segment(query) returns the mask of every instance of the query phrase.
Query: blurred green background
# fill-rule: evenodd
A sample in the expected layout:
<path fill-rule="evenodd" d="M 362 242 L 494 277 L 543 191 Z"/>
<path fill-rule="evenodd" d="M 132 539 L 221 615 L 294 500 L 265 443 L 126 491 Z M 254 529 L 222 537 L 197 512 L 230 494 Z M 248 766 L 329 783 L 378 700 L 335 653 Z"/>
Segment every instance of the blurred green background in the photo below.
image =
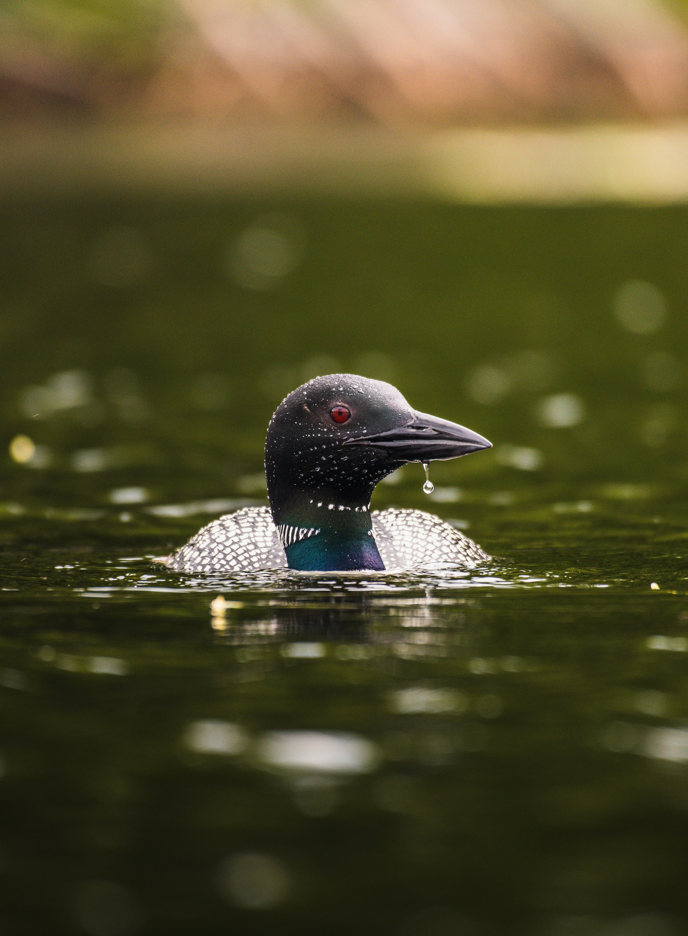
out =
<path fill-rule="evenodd" d="M 54 497 L 63 475 L 82 474 L 78 486 L 65 482 L 69 495 L 84 501 L 112 486 L 120 470 L 165 497 L 239 495 L 243 476 L 261 472 L 264 431 L 274 407 L 289 390 L 318 373 L 351 371 L 395 382 L 416 407 L 473 425 L 496 443 L 495 456 L 435 466 L 436 476 L 479 486 L 626 482 L 681 486 L 686 472 L 684 348 L 688 220 L 682 207 L 466 207 L 416 201 L 281 197 L 267 200 L 137 199 L 7 203 L 2 207 L 3 309 L 3 416 L 8 437 L 27 435 L 39 452 L 11 473 L 23 494 Z"/>

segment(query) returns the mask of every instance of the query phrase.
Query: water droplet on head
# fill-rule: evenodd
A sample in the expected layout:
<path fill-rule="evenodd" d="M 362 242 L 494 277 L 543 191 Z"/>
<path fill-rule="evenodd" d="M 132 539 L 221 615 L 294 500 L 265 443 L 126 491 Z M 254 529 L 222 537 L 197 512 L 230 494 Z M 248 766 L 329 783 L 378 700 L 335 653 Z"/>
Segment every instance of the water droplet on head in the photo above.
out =
<path fill-rule="evenodd" d="M 423 467 L 425 472 L 426 478 L 422 488 L 425 493 L 429 495 L 434 491 L 434 484 L 430 481 L 429 476 L 429 467 L 428 463 L 423 463 Z"/>

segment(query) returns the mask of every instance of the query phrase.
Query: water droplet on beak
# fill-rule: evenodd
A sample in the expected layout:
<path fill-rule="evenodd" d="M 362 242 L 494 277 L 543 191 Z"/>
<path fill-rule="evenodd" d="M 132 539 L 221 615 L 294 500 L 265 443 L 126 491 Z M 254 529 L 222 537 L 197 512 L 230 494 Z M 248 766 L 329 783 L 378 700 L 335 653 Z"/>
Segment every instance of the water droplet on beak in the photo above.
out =
<path fill-rule="evenodd" d="M 434 484 L 430 481 L 429 476 L 429 467 L 428 463 L 423 463 L 423 467 L 425 472 L 426 478 L 422 488 L 425 493 L 429 495 L 434 491 Z"/>

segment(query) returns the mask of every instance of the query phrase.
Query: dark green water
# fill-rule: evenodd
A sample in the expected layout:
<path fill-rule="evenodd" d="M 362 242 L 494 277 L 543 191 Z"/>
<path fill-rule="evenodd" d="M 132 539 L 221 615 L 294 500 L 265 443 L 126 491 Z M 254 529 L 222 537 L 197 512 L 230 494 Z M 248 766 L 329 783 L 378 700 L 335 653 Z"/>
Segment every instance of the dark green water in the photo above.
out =
<path fill-rule="evenodd" d="M 0 529 L 3 567 L 0 644 L 2 934 L 370 933 L 406 936 L 678 936 L 688 924 L 688 543 L 686 407 L 688 213 L 683 209 L 502 209 L 285 199 L 282 203 L 119 202 L 4 204 L 0 209 L 3 484 Z M 494 451 L 430 468 L 437 493 L 426 498 L 418 464 L 376 491 L 377 505 L 421 506 L 457 523 L 498 559 L 475 572 L 339 578 L 268 574 L 210 579 L 177 577 L 147 561 L 179 544 L 215 515 L 262 499 L 262 444 L 266 422 L 283 393 L 316 374 L 339 369 L 392 380 L 416 408 L 464 423 L 495 441 Z M 222 615 L 209 607 L 219 594 L 227 601 Z"/>

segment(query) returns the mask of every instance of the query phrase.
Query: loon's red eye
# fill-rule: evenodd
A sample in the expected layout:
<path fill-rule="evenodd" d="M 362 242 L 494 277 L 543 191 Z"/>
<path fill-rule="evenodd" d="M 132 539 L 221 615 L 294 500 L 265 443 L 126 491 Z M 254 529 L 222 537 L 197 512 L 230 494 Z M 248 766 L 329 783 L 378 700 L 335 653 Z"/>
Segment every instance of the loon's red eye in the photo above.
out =
<path fill-rule="evenodd" d="M 335 422 L 340 424 L 348 421 L 351 416 L 350 410 L 344 406 L 336 406 L 331 411 L 331 417 Z"/>

